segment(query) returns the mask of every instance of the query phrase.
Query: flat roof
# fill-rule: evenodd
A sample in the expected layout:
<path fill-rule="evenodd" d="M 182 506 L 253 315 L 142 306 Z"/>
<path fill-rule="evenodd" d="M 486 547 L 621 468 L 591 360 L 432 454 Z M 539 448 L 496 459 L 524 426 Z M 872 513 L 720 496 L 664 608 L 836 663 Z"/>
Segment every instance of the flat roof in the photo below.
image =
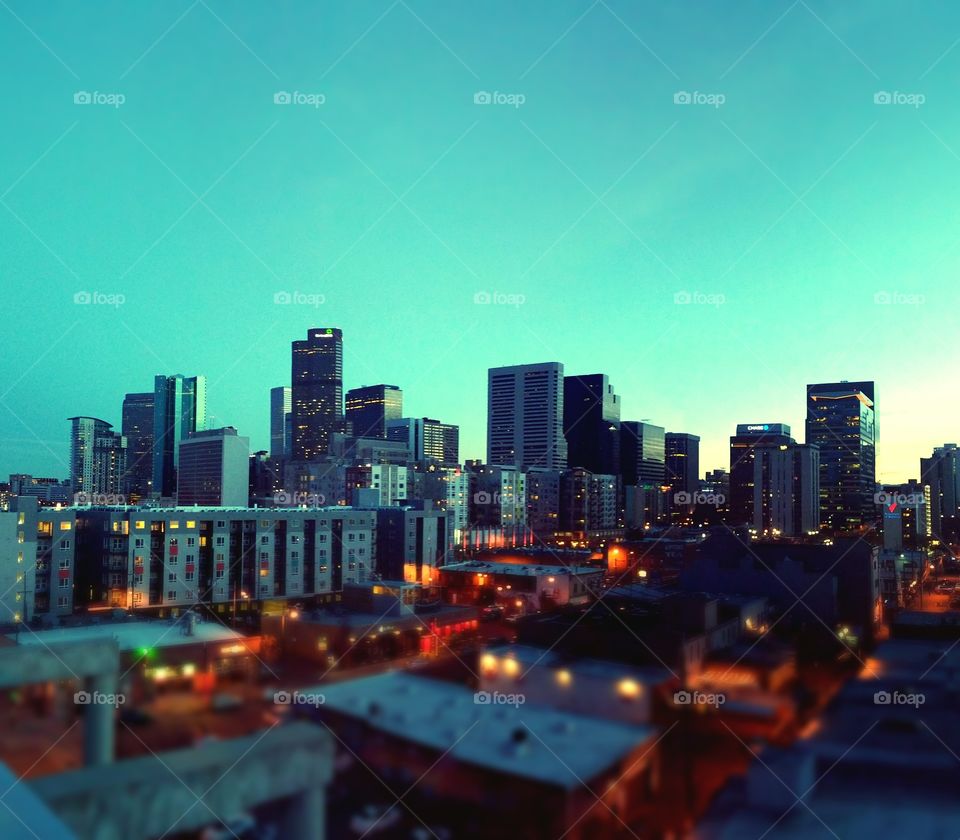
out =
<path fill-rule="evenodd" d="M 451 564 L 438 567 L 443 571 L 490 573 L 511 574 L 529 576 L 571 574 L 602 573 L 602 569 L 598 567 L 531 564 L 520 564 L 492 561 L 468 561 L 459 563 Z"/>
<path fill-rule="evenodd" d="M 163 621 L 129 620 L 131 621 L 55 628 L 19 633 L 19 645 L 51 645 L 63 642 L 86 641 L 105 638 L 115 640 L 121 652 L 146 648 L 161 648 L 210 642 L 232 641 L 247 638 L 242 634 L 214 621 L 200 621 L 195 624 L 193 635 L 184 635 L 185 622 Z M 10 634 L 7 639 L 15 639 L 16 635 Z"/>
<path fill-rule="evenodd" d="M 395 671 L 316 687 L 311 691 L 325 695 L 324 709 L 328 708 L 397 737 L 434 749 L 467 764 L 567 789 L 577 789 L 629 756 L 636 749 L 656 737 L 658 731 L 652 727 L 614 723 L 553 710 L 549 707 L 530 705 L 514 706 L 475 702 L 475 693 L 465 686 Z"/>

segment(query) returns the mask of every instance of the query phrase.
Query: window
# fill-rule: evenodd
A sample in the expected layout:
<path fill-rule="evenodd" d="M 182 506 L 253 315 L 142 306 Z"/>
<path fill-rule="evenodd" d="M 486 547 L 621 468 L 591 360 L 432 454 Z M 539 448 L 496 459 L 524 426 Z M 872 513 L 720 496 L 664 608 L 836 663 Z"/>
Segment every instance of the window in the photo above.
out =
<path fill-rule="evenodd" d="M 323 543 L 327 541 L 327 535 L 325 534 L 319 534 L 317 538 L 319 543 Z"/>
<path fill-rule="evenodd" d="M 215 577 L 218 579 L 222 579 L 224 576 L 224 569 L 222 568 L 217 568 L 215 572 Z"/>
<path fill-rule="evenodd" d="M 135 548 L 143 548 L 144 546 L 144 539 L 142 538 L 135 538 Z"/>
<path fill-rule="evenodd" d="M 196 540 L 194 537 L 190 536 L 191 537 L 187 537 L 187 541 L 186 543 L 188 547 L 192 547 L 196 545 Z"/>
<path fill-rule="evenodd" d="M 135 604 L 138 604 L 142 602 L 142 593 L 134 593 L 133 600 Z"/>
<path fill-rule="evenodd" d="M 175 583 L 177 580 L 177 573 L 171 570 L 168 574 L 168 583 Z"/>
<path fill-rule="evenodd" d="M 65 550 L 70 549 L 71 545 L 71 544 L 70 540 L 65 540 L 61 541 L 60 546 L 61 550 Z"/>
<path fill-rule="evenodd" d="M 365 541 L 366 534 L 362 532 L 358 535 L 359 542 L 360 541 Z"/>
<path fill-rule="evenodd" d="M 271 555 L 267 552 L 261 552 L 260 555 L 260 560 L 263 561 L 269 561 Z"/>
<path fill-rule="evenodd" d="M 300 542 L 300 536 L 298 535 L 291 535 L 290 539 L 290 543 L 294 545 L 299 544 Z"/>
<path fill-rule="evenodd" d="M 179 559 L 178 555 L 171 555 L 168 561 L 168 565 L 178 565 Z"/>
<path fill-rule="evenodd" d="M 168 590 L 167 595 L 167 599 L 170 600 L 176 600 L 177 594 L 175 590 Z"/>
<path fill-rule="evenodd" d="M 70 568 L 71 564 L 70 558 L 60 558 L 59 563 L 59 569 L 66 569 Z"/>
<path fill-rule="evenodd" d="M 290 557 L 291 561 L 294 561 L 299 559 L 299 552 L 297 551 L 291 551 L 290 553 Z"/>
<path fill-rule="evenodd" d="M 68 576 L 64 578 L 60 578 L 59 583 L 59 589 L 66 589 L 70 588 L 70 580 Z"/>
<path fill-rule="evenodd" d="M 171 530 L 175 530 L 179 529 L 180 525 L 179 521 L 173 520 L 169 522 L 169 527 Z"/>
<path fill-rule="evenodd" d="M 61 521 L 59 527 L 60 531 L 70 531 L 72 527 L 72 523 L 68 521 Z"/>
<path fill-rule="evenodd" d="M 224 562 L 225 557 L 223 553 L 216 553 L 215 556 L 215 561 L 220 563 Z"/>
<path fill-rule="evenodd" d="M 262 545 L 269 544 L 271 538 L 267 535 L 262 535 L 260 540 L 261 544 Z"/>
<path fill-rule="evenodd" d="M 217 536 L 215 539 L 215 545 L 217 546 L 221 546 L 221 547 L 225 545 L 225 538 L 222 536 Z"/>
<path fill-rule="evenodd" d="M 145 527 L 145 521 L 143 520 L 139 520 L 135 521 L 135 528 L 138 529 L 144 529 Z"/>
<path fill-rule="evenodd" d="M 191 529 L 195 529 L 196 527 L 196 521 L 192 520 L 187 520 L 186 524 L 186 528 Z"/>
<path fill-rule="evenodd" d="M 300 571 L 300 565 L 299 560 L 292 560 L 290 566 L 290 573 L 293 575 L 299 575 Z"/>
<path fill-rule="evenodd" d="M 186 571 L 184 577 L 185 581 L 190 582 L 194 581 L 195 577 L 195 571 Z"/>
<path fill-rule="evenodd" d="M 349 532 L 348 535 L 348 541 L 352 542 L 354 541 L 356 536 L 354 532 Z"/>
<path fill-rule="evenodd" d="M 271 525 L 270 524 L 269 520 L 262 520 L 261 519 L 260 524 L 262 528 L 267 528 Z"/>
<path fill-rule="evenodd" d="M 169 540 L 169 545 L 172 546 L 178 546 L 178 538 L 174 537 Z"/>
<path fill-rule="evenodd" d="M 68 606 L 69 601 L 68 597 L 63 595 L 58 595 L 57 606 L 63 608 Z"/>

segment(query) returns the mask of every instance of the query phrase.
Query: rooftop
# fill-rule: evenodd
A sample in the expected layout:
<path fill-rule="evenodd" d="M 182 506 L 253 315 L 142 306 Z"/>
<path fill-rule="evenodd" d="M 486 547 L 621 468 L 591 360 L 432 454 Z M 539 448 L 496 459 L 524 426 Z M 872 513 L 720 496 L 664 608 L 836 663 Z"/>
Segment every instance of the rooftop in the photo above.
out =
<path fill-rule="evenodd" d="M 450 564 L 440 567 L 443 571 L 466 572 L 490 574 L 504 574 L 521 576 L 559 575 L 601 573 L 601 569 L 589 566 L 574 566 L 523 564 L 489 561 L 468 561 L 460 563 Z"/>
<path fill-rule="evenodd" d="M 326 698 L 319 711 L 329 710 L 364 721 L 367 725 L 450 756 L 459 761 L 512 776 L 522 777 L 565 789 L 576 789 L 618 764 L 644 743 L 652 742 L 658 733 L 654 728 L 621 724 L 554 711 L 547 707 L 527 705 L 515 706 L 475 702 L 474 692 L 463 686 L 395 671 L 318 687 L 313 690 Z"/>
<path fill-rule="evenodd" d="M 182 622 L 164 621 L 131 620 L 122 622 L 47 629 L 20 633 L 19 644 L 23 646 L 48 646 L 63 642 L 87 641 L 104 638 L 116 640 L 121 652 L 146 648 L 161 648 L 200 643 L 231 641 L 246 638 L 241 634 L 215 621 L 195 623 L 193 635 L 185 635 L 186 624 Z M 8 639 L 13 640 L 17 636 L 9 634 Z"/>

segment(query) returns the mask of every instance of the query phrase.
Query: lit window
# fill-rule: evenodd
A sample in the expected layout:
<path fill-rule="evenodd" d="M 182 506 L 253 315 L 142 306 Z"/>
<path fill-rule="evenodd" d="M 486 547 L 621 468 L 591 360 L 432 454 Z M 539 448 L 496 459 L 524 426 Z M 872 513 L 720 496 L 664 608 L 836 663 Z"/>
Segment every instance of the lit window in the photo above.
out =
<path fill-rule="evenodd" d="M 58 528 L 62 531 L 70 531 L 72 527 L 72 523 L 68 521 L 61 521 Z"/>
<path fill-rule="evenodd" d="M 196 527 L 196 521 L 192 520 L 187 520 L 186 524 L 186 528 L 191 529 L 197 528 Z"/>
<path fill-rule="evenodd" d="M 180 526 L 179 521 L 174 520 L 169 522 L 169 528 L 172 529 L 179 529 Z"/>
<path fill-rule="evenodd" d="M 138 529 L 144 529 L 145 527 L 145 521 L 143 520 L 139 520 L 135 521 L 135 528 Z"/>

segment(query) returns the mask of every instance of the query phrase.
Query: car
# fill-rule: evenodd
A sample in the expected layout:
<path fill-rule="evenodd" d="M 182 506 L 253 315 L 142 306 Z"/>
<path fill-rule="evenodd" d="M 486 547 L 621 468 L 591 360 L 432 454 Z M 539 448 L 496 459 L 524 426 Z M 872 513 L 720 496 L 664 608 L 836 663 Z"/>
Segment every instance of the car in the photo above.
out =
<path fill-rule="evenodd" d="M 502 607 L 495 605 L 483 607 L 481 614 L 481 619 L 485 621 L 493 621 L 502 618 L 504 611 Z"/>
<path fill-rule="evenodd" d="M 935 591 L 939 593 L 952 593 L 956 588 L 955 583 L 951 581 L 942 581 L 936 585 Z"/>

